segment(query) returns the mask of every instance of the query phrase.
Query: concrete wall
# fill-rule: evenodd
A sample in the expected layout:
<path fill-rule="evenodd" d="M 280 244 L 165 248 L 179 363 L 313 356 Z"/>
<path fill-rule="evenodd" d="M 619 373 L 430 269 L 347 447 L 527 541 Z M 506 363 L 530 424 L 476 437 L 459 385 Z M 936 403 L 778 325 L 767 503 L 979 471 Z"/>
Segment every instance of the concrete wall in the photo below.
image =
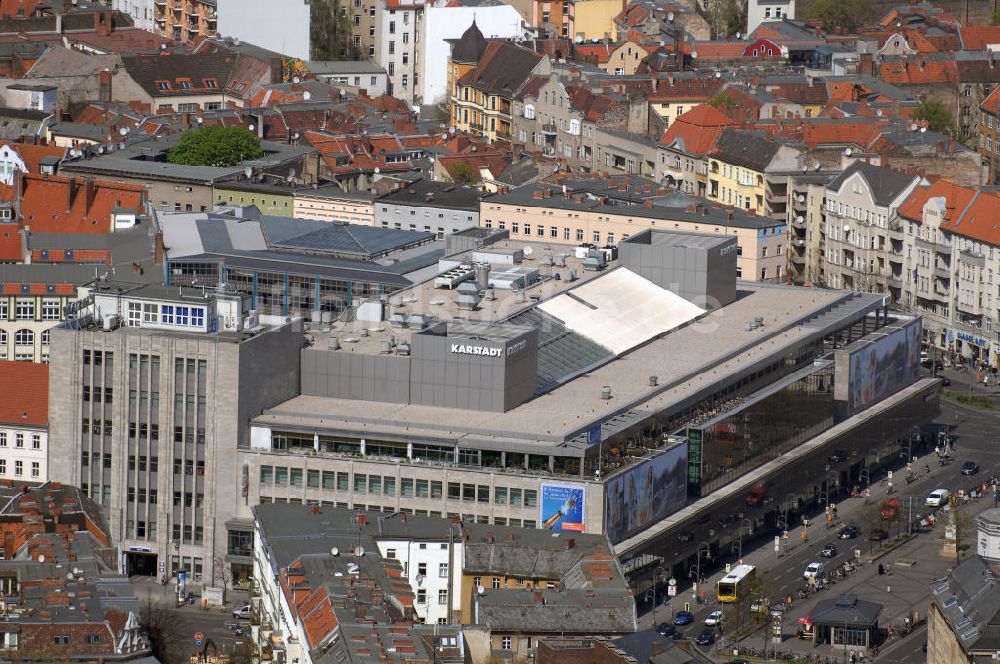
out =
<path fill-rule="evenodd" d="M 433 232 L 438 235 L 439 239 L 461 230 L 479 225 L 479 211 L 439 207 L 402 205 L 376 200 L 374 204 L 376 227 Z"/>
<path fill-rule="evenodd" d="M 394 355 L 376 355 L 325 350 L 314 348 L 306 348 L 301 351 L 302 375 L 301 394 L 408 404 L 410 399 L 411 358 Z"/>
<path fill-rule="evenodd" d="M 655 242 L 657 234 L 648 231 L 619 244 L 620 264 L 656 284 L 671 291 L 700 306 L 713 309 L 725 306 L 736 299 L 736 275 L 737 242 L 735 237 L 707 238 L 717 241 L 714 246 L 704 246 L 706 238 L 692 235 L 693 244 L 685 246 L 682 240 L 666 245 Z"/>
<path fill-rule="evenodd" d="M 273 0 L 217 0 L 217 31 L 220 36 L 235 37 L 258 46 L 293 57 L 308 60 L 310 56 L 310 6 L 308 0 L 283 0 L 277 3 Z"/>

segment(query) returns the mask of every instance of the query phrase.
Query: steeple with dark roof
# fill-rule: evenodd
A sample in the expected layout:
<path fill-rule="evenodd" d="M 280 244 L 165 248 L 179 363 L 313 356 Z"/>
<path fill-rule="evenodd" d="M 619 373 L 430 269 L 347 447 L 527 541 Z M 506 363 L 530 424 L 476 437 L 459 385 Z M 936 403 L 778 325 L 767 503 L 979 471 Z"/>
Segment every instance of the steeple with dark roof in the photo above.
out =
<path fill-rule="evenodd" d="M 451 57 L 452 62 L 462 64 L 478 64 L 484 53 L 487 47 L 488 43 L 484 36 L 476 24 L 475 18 L 470 27 L 465 31 L 460 39 L 455 43 Z"/>

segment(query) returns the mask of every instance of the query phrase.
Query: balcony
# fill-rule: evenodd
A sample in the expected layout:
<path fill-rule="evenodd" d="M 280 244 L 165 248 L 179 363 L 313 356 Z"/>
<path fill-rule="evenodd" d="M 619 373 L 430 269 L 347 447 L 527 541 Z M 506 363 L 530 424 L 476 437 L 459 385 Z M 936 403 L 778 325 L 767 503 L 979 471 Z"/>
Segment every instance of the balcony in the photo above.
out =
<path fill-rule="evenodd" d="M 984 255 L 963 250 L 959 254 L 959 260 L 965 264 L 974 267 L 985 267 L 985 259 Z"/>
<path fill-rule="evenodd" d="M 793 225 L 800 227 L 805 227 L 805 217 L 801 214 L 797 214 L 793 220 Z"/>
<path fill-rule="evenodd" d="M 542 133 L 548 136 L 555 137 L 557 133 L 557 129 L 556 125 L 552 123 L 543 124 L 541 128 Z"/>
<path fill-rule="evenodd" d="M 805 263 L 805 257 L 802 253 L 798 252 L 791 252 L 789 255 L 791 264 L 804 265 Z"/>
<path fill-rule="evenodd" d="M 886 282 L 889 287 L 902 288 L 902 276 L 900 275 L 890 274 L 886 276 Z"/>
<path fill-rule="evenodd" d="M 951 274 L 949 268 L 945 266 L 936 265 L 934 268 L 934 275 L 942 279 L 949 280 L 951 279 Z"/>

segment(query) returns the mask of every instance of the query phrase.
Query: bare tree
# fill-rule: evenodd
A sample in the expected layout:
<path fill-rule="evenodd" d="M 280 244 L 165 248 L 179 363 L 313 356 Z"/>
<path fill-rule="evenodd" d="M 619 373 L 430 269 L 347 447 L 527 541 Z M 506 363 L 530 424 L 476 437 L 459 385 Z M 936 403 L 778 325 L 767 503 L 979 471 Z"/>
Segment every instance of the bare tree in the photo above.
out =
<path fill-rule="evenodd" d="M 184 664 L 189 660 L 183 644 L 187 642 L 185 626 L 181 617 L 177 612 L 166 606 L 154 603 L 148 597 L 141 613 L 141 622 L 147 633 L 151 644 L 152 654 L 164 664 Z"/>
<path fill-rule="evenodd" d="M 213 580 L 221 581 L 224 593 L 228 594 L 231 585 L 233 581 L 233 574 L 231 566 L 227 563 L 224 556 L 217 556 L 214 558 L 213 571 Z"/>

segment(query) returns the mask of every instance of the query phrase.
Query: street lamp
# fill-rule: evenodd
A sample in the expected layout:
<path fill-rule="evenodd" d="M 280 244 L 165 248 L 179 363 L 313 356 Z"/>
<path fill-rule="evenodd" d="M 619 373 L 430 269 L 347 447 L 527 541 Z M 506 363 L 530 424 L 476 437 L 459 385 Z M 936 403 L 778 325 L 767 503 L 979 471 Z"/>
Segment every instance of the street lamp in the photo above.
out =
<path fill-rule="evenodd" d="M 699 585 L 702 577 L 701 572 L 701 563 L 703 551 L 704 551 L 708 559 L 711 555 L 711 546 L 705 541 L 701 541 L 699 544 L 696 558 L 696 562 L 694 566 L 695 572 L 695 580 L 692 586 L 692 597 L 697 603 Z"/>
<path fill-rule="evenodd" d="M 662 566 L 658 565 L 653 569 L 653 584 L 652 588 L 653 598 L 652 616 L 654 629 L 656 629 L 657 625 L 655 614 L 657 603 L 656 595 L 657 583 L 657 574 L 661 572 L 664 577 L 666 576 L 665 570 Z"/>
<path fill-rule="evenodd" d="M 742 561 L 742 554 L 743 530 L 744 524 L 746 524 L 746 534 L 749 535 L 752 533 L 752 521 L 748 518 L 743 518 L 737 530 L 738 534 L 738 560 L 741 565 Z"/>

